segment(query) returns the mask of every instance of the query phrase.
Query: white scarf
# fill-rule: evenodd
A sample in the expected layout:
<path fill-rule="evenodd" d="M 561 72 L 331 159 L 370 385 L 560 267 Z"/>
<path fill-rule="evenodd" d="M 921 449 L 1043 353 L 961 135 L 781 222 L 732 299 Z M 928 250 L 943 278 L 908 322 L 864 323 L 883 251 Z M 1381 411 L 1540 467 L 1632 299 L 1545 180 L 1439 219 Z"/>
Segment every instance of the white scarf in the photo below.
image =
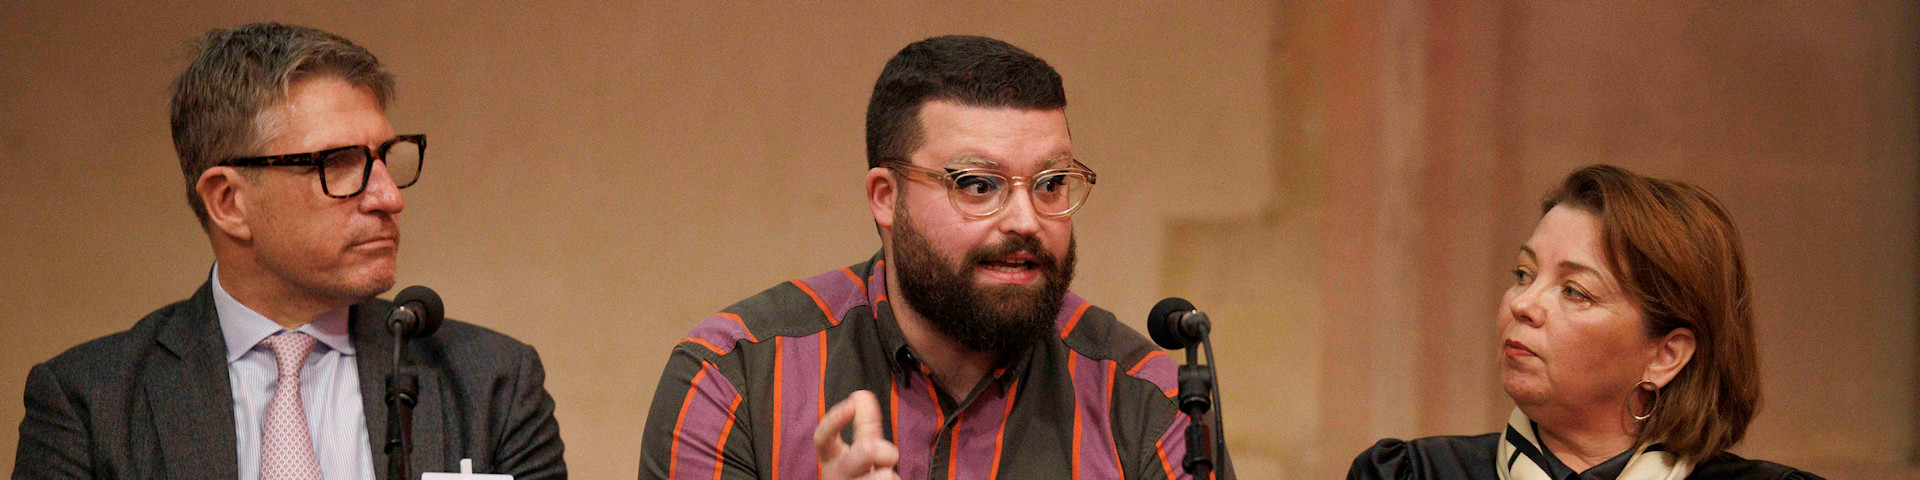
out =
<path fill-rule="evenodd" d="M 1545 454 L 1531 421 L 1517 407 L 1511 414 L 1495 459 L 1495 466 L 1501 480 L 1553 480 L 1547 472 L 1542 458 L 1535 458 Z M 1647 451 L 1651 443 L 1638 446 L 1617 480 L 1681 480 L 1691 472 L 1693 465 L 1680 463 L 1677 456 L 1670 452 L 1662 451 Z"/>

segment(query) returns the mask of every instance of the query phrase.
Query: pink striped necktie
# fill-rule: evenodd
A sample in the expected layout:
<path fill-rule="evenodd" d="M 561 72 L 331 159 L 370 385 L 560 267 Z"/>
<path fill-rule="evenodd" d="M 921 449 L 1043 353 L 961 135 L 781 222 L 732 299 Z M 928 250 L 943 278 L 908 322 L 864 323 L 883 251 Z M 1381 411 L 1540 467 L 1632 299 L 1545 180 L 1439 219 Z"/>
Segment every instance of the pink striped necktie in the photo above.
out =
<path fill-rule="evenodd" d="M 317 343 L 316 339 L 302 332 L 290 332 L 269 337 L 261 342 L 273 351 L 277 367 L 276 388 L 267 408 L 261 450 L 260 479 L 265 480 L 321 480 L 322 476 L 309 432 L 307 420 L 300 394 L 300 371 L 308 354 Z"/>

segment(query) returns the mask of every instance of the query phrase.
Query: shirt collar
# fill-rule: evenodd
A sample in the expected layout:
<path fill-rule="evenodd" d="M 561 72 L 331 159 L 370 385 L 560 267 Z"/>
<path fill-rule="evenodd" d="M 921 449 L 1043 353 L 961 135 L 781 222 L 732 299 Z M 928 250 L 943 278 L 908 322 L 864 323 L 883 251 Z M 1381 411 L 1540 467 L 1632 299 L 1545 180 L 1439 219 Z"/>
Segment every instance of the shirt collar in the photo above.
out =
<path fill-rule="evenodd" d="M 226 345 L 228 363 L 234 362 L 269 336 L 290 331 L 233 298 L 221 284 L 216 263 L 210 278 L 216 311 Z M 354 355 L 356 352 L 352 344 L 347 324 L 349 307 L 343 307 L 323 314 L 314 321 L 293 330 L 308 334 L 329 348 L 345 355 Z"/>
<path fill-rule="evenodd" d="M 1591 467 L 1585 471 L 1577 472 L 1560 460 L 1547 446 L 1542 440 L 1539 445 L 1543 455 L 1550 465 L 1541 466 L 1554 478 L 1585 480 L 1610 480 L 1617 479 L 1637 451 L 1638 447 L 1630 448 L 1618 455 Z M 1651 452 L 1665 450 L 1661 444 L 1655 444 L 1648 447 L 1646 451 Z M 1538 431 L 1536 422 L 1532 422 L 1532 426 Z"/>

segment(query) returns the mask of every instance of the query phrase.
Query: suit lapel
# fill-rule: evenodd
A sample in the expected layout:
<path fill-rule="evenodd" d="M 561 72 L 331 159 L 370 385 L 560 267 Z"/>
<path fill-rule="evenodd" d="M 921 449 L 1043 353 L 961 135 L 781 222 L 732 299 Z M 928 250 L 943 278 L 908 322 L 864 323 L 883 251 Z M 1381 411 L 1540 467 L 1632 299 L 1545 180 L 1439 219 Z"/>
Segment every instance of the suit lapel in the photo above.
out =
<path fill-rule="evenodd" d="M 384 319 L 392 307 L 384 302 L 376 300 L 353 306 L 351 334 L 357 353 L 356 357 L 365 418 L 377 477 L 387 480 L 388 460 L 385 448 L 388 437 L 387 377 L 392 371 L 394 342 L 390 334 L 384 328 Z M 432 370 L 415 366 L 414 371 L 418 373 L 419 400 L 413 411 L 413 452 L 409 460 L 413 476 L 430 471 L 446 471 L 445 436 L 442 403 L 444 398 L 438 377 Z M 418 360 L 425 354 L 419 350 L 423 342 L 416 341 L 409 345 L 411 357 Z"/>
<path fill-rule="evenodd" d="M 237 473 L 233 398 L 225 356 L 225 344 L 213 306 L 210 284 L 203 284 L 183 309 L 159 327 L 154 340 L 166 351 L 149 356 L 152 362 L 142 382 L 152 413 L 165 467 L 169 478 L 236 478 Z"/>

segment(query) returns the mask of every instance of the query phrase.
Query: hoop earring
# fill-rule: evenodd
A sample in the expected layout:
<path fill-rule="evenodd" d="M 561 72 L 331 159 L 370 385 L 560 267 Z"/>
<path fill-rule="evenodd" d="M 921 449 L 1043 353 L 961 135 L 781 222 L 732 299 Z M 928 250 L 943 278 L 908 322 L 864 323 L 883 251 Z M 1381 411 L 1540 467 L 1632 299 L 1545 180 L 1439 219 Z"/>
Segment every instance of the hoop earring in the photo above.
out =
<path fill-rule="evenodd" d="M 1653 382 L 1643 380 L 1635 385 L 1627 397 L 1626 402 L 1627 409 L 1631 417 L 1637 422 L 1643 422 L 1651 418 L 1657 410 L 1660 392 L 1659 386 Z M 1649 407 L 1644 414 L 1636 414 L 1632 412 L 1631 404 L 1631 400 L 1635 392 L 1643 390 L 1642 385 L 1648 385 L 1652 387 L 1651 389 L 1643 389 L 1653 391 L 1654 398 L 1649 403 Z"/>

